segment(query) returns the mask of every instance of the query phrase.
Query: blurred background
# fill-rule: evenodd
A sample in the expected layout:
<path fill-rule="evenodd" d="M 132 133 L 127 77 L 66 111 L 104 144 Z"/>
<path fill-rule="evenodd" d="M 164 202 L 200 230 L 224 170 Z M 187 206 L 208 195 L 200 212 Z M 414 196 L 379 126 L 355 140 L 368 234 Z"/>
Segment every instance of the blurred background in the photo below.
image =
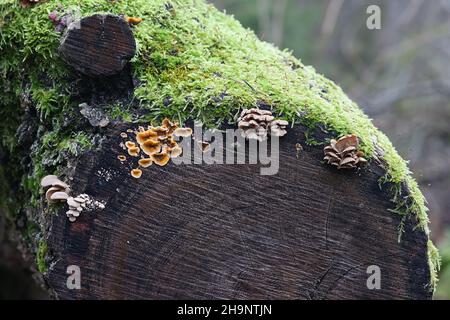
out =
<path fill-rule="evenodd" d="M 436 299 L 450 299 L 450 90 L 450 0 L 380 0 L 209 0 L 215 5 L 233 15 L 245 26 L 254 30 L 261 39 L 271 42 L 282 48 L 288 48 L 307 65 L 312 65 L 320 72 L 340 85 L 365 111 L 379 128 L 387 134 L 403 157 L 410 160 L 410 166 L 429 202 L 432 236 L 439 248 L 443 259 Z M 0 298 L 5 298 L 5 280 L 13 284 L 7 293 L 7 297 L 40 298 L 45 297 L 32 283 L 26 265 L 10 263 L 13 259 L 20 260 L 16 251 L 7 246 L 8 250 L 0 250 L 0 294 Z M 369 5 L 378 5 L 381 9 L 381 30 L 370 30 L 365 26 L 368 15 L 366 11 Z M 0 239 L 2 234 L 0 220 Z"/>

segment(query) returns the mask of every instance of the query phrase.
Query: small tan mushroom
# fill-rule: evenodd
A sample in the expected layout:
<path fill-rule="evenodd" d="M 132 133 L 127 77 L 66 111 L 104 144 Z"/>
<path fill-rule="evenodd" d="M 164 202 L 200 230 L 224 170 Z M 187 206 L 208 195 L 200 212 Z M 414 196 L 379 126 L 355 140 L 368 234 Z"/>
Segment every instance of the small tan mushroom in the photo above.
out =
<path fill-rule="evenodd" d="M 128 137 L 127 133 L 123 132 L 119 135 L 123 138 L 127 138 Z"/>
<path fill-rule="evenodd" d="M 165 141 L 166 145 L 170 148 L 176 148 L 174 147 L 178 146 L 177 142 L 171 137 L 169 138 Z"/>
<path fill-rule="evenodd" d="M 55 200 L 52 200 L 51 198 L 54 193 L 62 191 L 61 190 L 61 189 L 57 187 L 51 187 L 47 190 L 46 195 L 46 200 L 50 203 L 56 203 L 59 201 Z"/>
<path fill-rule="evenodd" d="M 86 199 L 83 198 L 79 196 L 78 196 L 74 198 L 74 201 L 79 202 L 80 204 L 84 204 L 82 203 L 86 202 Z"/>
<path fill-rule="evenodd" d="M 128 149 L 135 147 L 136 145 L 135 143 L 131 141 L 127 141 L 125 144 Z"/>
<path fill-rule="evenodd" d="M 152 165 L 153 161 L 151 158 L 142 158 L 144 159 L 140 159 L 138 162 L 141 167 L 146 168 Z"/>
<path fill-rule="evenodd" d="M 126 156 L 122 155 L 120 155 L 119 154 L 118 159 L 122 162 L 126 161 Z"/>
<path fill-rule="evenodd" d="M 53 175 L 48 175 L 41 180 L 41 185 L 43 188 L 52 187 L 57 187 L 65 190 L 69 188 L 69 186 L 65 183 L 60 180 L 59 179 L 59 178 Z"/>
<path fill-rule="evenodd" d="M 192 130 L 191 128 L 178 128 L 174 131 L 174 135 L 182 137 L 187 137 L 191 136 L 193 131 Z"/>
<path fill-rule="evenodd" d="M 158 135 L 154 130 L 150 129 L 142 132 L 138 132 L 136 135 L 136 139 L 139 144 L 141 144 L 145 142 L 145 141 L 149 139 L 158 137 Z"/>
<path fill-rule="evenodd" d="M 168 133 L 171 134 L 178 128 L 178 123 L 173 123 L 167 118 L 165 118 L 162 122 L 162 127 L 163 127 L 168 129 Z"/>
<path fill-rule="evenodd" d="M 73 197 L 68 197 L 67 200 L 67 204 L 71 207 L 77 208 L 81 206 L 81 204 L 80 203 L 75 201 Z"/>
<path fill-rule="evenodd" d="M 151 129 L 157 134 L 157 136 L 160 138 L 167 138 L 169 133 L 169 129 L 161 126 L 162 127 L 156 127 Z"/>
<path fill-rule="evenodd" d="M 60 191 L 56 191 L 58 192 L 54 192 L 50 197 L 51 200 L 58 201 L 66 201 L 68 199 L 69 195 L 67 193 Z"/>
<path fill-rule="evenodd" d="M 146 140 L 143 144 L 142 142 L 141 147 L 144 153 L 150 156 L 156 153 L 160 152 L 161 148 L 161 143 L 158 141 L 152 139 L 148 139 L 150 140 Z"/>
<path fill-rule="evenodd" d="M 41 185 L 43 188 L 50 187 L 55 183 L 55 182 L 60 181 L 58 177 L 54 175 L 46 175 L 41 181 Z"/>
<path fill-rule="evenodd" d="M 153 162 L 159 166 L 164 166 L 169 162 L 170 158 L 170 157 L 167 151 L 165 149 L 163 152 L 152 154 L 154 155 L 151 155 Z"/>
<path fill-rule="evenodd" d="M 183 151 L 183 149 L 179 146 L 175 146 L 172 150 L 170 156 L 173 158 L 175 158 L 181 155 Z"/>
<path fill-rule="evenodd" d="M 140 149 L 139 147 L 132 147 L 128 149 L 128 153 L 130 156 L 137 157 L 139 155 Z"/>
<path fill-rule="evenodd" d="M 139 169 L 135 169 L 131 170 L 131 173 L 132 177 L 133 177 L 137 179 L 139 179 L 142 175 L 142 171 Z"/>
<path fill-rule="evenodd" d="M 80 216 L 80 211 L 76 210 L 68 210 L 66 213 L 67 216 L 71 216 L 78 217 Z"/>

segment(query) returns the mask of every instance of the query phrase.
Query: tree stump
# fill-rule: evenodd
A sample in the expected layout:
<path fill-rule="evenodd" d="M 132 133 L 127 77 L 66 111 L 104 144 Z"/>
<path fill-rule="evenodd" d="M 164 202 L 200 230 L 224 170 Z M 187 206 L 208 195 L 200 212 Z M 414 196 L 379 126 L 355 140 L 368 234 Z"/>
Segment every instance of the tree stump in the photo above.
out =
<path fill-rule="evenodd" d="M 123 18 L 113 15 L 104 15 L 96 14 L 71 23 L 61 43 L 60 52 L 67 63 L 78 71 L 85 75 L 93 77 L 102 77 L 115 75 L 121 72 L 136 52 L 136 45 L 134 37 L 128 24 Z"/>
<path fill-rule="evenodd" d="M 71 185 L 76 193 L 84 192 L 107 202 L 106 209 L 96 213 L 83 215 L 73 224 L 68 222 L 63 210 L 52 219 L 51 235 L 48 241 L 57 262 L 49 272 L 47 281 L 59 298 L 68 299 L 359 299 L 425 299 L 431 297 L 426 247 L 427 237 L 423 232 L 413 232 L 413 222 L 408 223 L 401 243 L 397 243 L 399 219 L 387 210 L 393 207 L 388 194 L 380 190 L 378 180 L 382 171 L 375 167 L 359 172 L 341 172 L 322 164 L 323 152 L 321 147 L 308 147 L 301 129 L 292 130 L 282 139 L 280 151 L 280 172 L 275 176 L 260 176 L 260 167 L 253 165 L 169 165 L 165 167 L 152 166 L 145 171 L 140 179 L 131 178 L 129 171 L 116 157 L 124 152 L 120 147 L 120 133 L 129 127 L 120 126 L 109 133 L 107 142 L 101 151 L 86 154 L 77 165 Z M 81 267 L 81 290 L 69 290 L 66 286 L 66 269 L 70 264 Z M 381 271 L 381 290 L 369 290 L 366 284 L 368 278 L 367 267 L 377 265 Z M 297 156 L 297 143 L 304 144 L 304 150 Z"/>
<path fill-rule="evenodd" d="M 1 208 L 9 212 L 10 229 L 20 238 L 26 253 L 36 257 L 38 272 L 49 293 L 61 299 L 430 299 L 435 280 L 437 254 L 429 240 L 423 198 L 405 164 L 387 139 L 335 84 L 321 77 L 290 55 L 260 41 L 234 21 L 202 2 L 171 4 L 158 0 L 142 1 L 129 9 L 120 2 L 103 3 L 112 13 L 100 15 L 94 0 L 82 8 L 93 14 L 70 26 L 58 44 L 44 16 L 53 9 L 50 1 L 24 8 L 17 4 L 0 7 L 0 17 L 8 17 L 2 35 L 1 57 L 7 77 L 1 80 L 6 92 L 0 102 L 0 116 L 11 120 L 0 125 L 0 134 L 8 141 L 18 141 L 12 146 L 1 142 L 0 193 Z M 271 109 L 277 117 L 293 124 L 280 139 L 278 174 L 260 175 L 261 164 L 214 164 L 153 165 L 145 169 L 140 179 L 133 178 L 129 171 L 138 164 L 118 160 L 124 153 L 122 146 L 130 132 L 170 115 L 192 126 L 194 120 L 213 119 L 219 129 L 237 128 L 235 115 L 247 108 Z M 68 184 L 72 195 L 86 194 L 104 204 L 104 209 L 83 213 L 72 223 L 66 217 L 69 201 L 58 206 L 47 202 L 45 192 L 38 186 L 42 177 L 55 173 Z M 324 147 L 332 139 L 350 133 L 358 133 L 371 161 L 365 168 L 341 171 L 324 163 Z M 48 35 L 31 59 L 17 53 L 30 52 L 29 39 L 8 22 L 23 16 L 36 21 Z M 132 30 L 120 15 L 125 9 L 143 16 L 143 26 Z M 41 48 L 58 48 L 66 65 L 49 77 L 41 66 L 59 66 L 59 59 Z M 133 33 L 139 33 L 141 55 L 136 57 L 136 72 L 128 62 L 137 52 Z M 79 270 L 79 288 L 69 285 L 74 268 Z M 18 61 L 28 66 L 24 73 L 14 68 Z M 74 0 L 63 0 L 64 5 L 76 4 Z M 372 275 L 380 280 L 374 288 Z M 191 146 L 198 149 L 198 140 Z"/>

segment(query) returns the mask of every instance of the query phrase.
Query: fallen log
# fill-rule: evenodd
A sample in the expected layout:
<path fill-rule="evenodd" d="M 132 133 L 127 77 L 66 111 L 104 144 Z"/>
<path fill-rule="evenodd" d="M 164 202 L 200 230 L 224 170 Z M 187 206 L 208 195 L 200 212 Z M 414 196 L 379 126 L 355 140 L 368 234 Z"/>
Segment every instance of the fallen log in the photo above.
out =
<path fill-rule="evenodd" d="M 11 0 L 0 7 L 2 25 L 1 57 L 3 94 L 0 115 L 9 120 L 0 126 L 2 137 L 1 203 L 8 216 L 11 233 L 19 236 L 27 254 L 36 256 L 37 271 L 48 291 L 59 299 L 430 299 L 436 281 L 437 253 L 429 239 L 425 201 L 409 171 L 389 141 L 336 85 L 288 54 L 260 41 L 231 18 L 200 1 L 135 1 L 130 7 L 120 2 L 79 5 L 75 0 L 61 1 L 63 8 L 45 2 L 24 6 Z M 244 144 L 244 163 L 213 163 L 201 160 L 214 149 L 216 160 L 225 157 L 226 150 L 236 151 Z M 252 160 L 251 143 L 270 141 L 266 164 Z M 216 129 L 214 139 L 196 132 L 194 120 Z M 344 151 L 335 146 L 337 138 L 348 135 L 356 140 Z M 194 131 L 175 143 L 177 123 L 186 132 Z M 237 142 L 227 143 L 226 134 L 238 127 Z M 262 175 L 262 169 L 277 162 L 275 173 Z M 38 25 L 42 35 L 36 36 L 25 21 Z M 238 114 L 249 109 L 257 112 L 248 119 Z M 191 141 L 182 148 L 183 155 L 173 155 L 183 141 Z M 185 163 L 176 163 L 184 155 Z"/>

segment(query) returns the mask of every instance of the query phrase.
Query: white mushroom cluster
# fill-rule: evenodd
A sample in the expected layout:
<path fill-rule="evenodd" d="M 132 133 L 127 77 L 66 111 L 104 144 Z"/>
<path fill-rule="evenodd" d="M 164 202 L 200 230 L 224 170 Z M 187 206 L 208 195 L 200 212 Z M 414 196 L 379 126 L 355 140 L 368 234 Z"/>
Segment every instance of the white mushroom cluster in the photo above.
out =
<path fill-rule="evenodd" d="M 52 175 L 48 175 L 41 180 L 41 184 L 42 188 L 46 189 L 46 199 L 50 204 L 54 204 L 60 202 L 66 202 L 69 196 L 70 190 L 69 186 L 65 183 L 60 180 L 57 176 Z"/>
<path fill-rule="evenodd" d="M 66 213 L 67 217 L 68 217 L 70 222 L 75 222 L 76 220 L 84 210 L 104 209 L 105 205 L 98 201 L 92 199 L 89 195 L 85 194 L 81 194 L 75 197 L 67 197 L 67 203 L 70 209 Z"/>
<path fill-rule="evenodd" d="M 76 220 L 84 210 L 90 211 L 97 209 L 101 209 L 101 210 L 105 208 L 105 204 L 96 200 L 92 199 L 89 195 L 85 194 L 81 194 L 75 197 L 70 196 L 71 191 L 69 186 L 65 183 L 60 180 L 57 176 L 49 175 L 44 177 L 41 181 L 41 185 L 46 191 L 46 199 L 49 204 L 55 204 L 59 202 L 67 203 L 69 209 L 66 214 L 70 222 L 75 222 Z"/>
<path fill-rule="evenodd" d="M 287 133 L 286 128 L 289 123 L 284 120 L 276 120 L 271 111 L 267 110 L 263 110 L 256 108 L 252 108 L 250 109 L 244 109 L 241 114 L 238 120 L 238 126 L 242 131 L 242 136 L 248 139 L 254 139 L 262 141 L 266 138 L 268 134 L 279 137 L 283 136 Z"/>

